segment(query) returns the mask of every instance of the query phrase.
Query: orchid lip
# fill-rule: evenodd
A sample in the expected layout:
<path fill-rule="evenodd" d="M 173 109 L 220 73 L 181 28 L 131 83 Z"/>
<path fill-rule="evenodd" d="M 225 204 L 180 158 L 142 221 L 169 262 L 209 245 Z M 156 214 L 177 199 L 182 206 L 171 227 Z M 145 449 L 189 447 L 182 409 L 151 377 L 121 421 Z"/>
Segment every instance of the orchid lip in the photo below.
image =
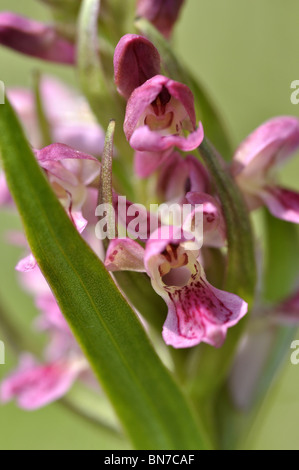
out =
<path fill-rule="evenodd" d="M 147 115 L 145 119 L 145 125 L 147 125 L 152 131 L 156 131 L 168 129 L 172 124 L 174 118 L 174 114 L 173 112 L 169 112 L 164 116 L 159 116 Z"/>

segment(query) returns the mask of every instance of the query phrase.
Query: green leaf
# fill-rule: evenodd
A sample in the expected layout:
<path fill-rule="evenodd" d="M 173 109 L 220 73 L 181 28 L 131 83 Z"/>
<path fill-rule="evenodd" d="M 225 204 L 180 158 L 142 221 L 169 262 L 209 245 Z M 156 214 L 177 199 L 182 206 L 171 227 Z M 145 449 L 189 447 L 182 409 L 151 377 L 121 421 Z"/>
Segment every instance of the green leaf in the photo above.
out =
<path fill-rule="evenodd" d="M 162 59 L 162 64 L 165 74 L 174 80 L 184 83 L 192 90 L 195 100 L 195 108 L 197 113 L 198 119 L 202 120 L 204 127 L 206 137 L 213 142 L 217 149 L 222 154 L 225 159 L 230 160 L 232 155 L 231 143 L 227 131 L 217 110 L 214 104 L 201 84 L 192 75 L 181 59 L 179 61 L 169 43 L 150 22 L 143 18 L 139 18 L 135 23 L 137 30 L 147 37 L 157 47 Z"/>
<path fill-rule="evenodd" d="M 32 153 L 10 104 L 0 105 L 0 151 L 7 181 L 21 215 L 30 246 L 46 279 L 49 283 L 62 311 L 88 360 L 113 406 L 125 430 L 135 447 L 141 449 L 200 449 L 207 446 L 183 394 L 155 352 L 135 314 L 124 299 L 103 265 L 77 232 L 53 192 Z"/>

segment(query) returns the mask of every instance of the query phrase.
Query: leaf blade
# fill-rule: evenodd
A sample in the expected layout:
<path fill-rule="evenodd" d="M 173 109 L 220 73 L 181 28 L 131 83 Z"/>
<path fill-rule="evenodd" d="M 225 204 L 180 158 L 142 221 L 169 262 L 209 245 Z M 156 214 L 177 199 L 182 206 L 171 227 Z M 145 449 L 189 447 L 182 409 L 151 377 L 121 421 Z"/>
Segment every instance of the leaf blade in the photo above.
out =
<path fill-rule="evenodd" d="M 4 168 L 9 186 L 20 212 L 31 248 L 69 324 L 113 405 L 128 435 L 136 448 L 154 449 L 205 448 L 206 444 L 184 396 L 155 352 L 137 318 L 116 287 L 111 277 L 102 264 L 76 231 L 53 193 L 35 159 L 25 139 L 19 123 L 8 101 L 0 109 L 0 150 Z"/>

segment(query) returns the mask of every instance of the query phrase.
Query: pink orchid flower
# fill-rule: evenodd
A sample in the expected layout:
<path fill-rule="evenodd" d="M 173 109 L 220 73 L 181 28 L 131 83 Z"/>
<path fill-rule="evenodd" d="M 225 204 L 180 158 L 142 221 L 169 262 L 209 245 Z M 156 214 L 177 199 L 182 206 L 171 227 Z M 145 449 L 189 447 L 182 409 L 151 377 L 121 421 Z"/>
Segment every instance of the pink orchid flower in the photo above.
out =
<path fill-rule="evenodd" d="M 76 53 L 74 44 L 61 36 L 53 26 L 44 24 L 16 14 L 9 12 L 0 12 L 0 44 L 13 49 L 21 53 L 47 61 L 55 62 L 64 64 L 73 65 L 76 60 Z"/>
<path fill-rule="evenodd" d="M 101 170 L 101 166 L 98 160 L 91 156 L 63 144 L 51 144 L 51 145 L 35 152 L 38 161 L 40 165 L 45 171 L 48 179 L 55 193 L 60 201 L 67 211 L 70 218 L 80 233 L 85 229 L 87 223 L 82 214 L 82 208 L 87 196 L 87 188 L 99 175 Z"/>
<path fill-rule="evenodd" d="M 40 364 L 31 355 L 25 354 L 21 356 L 18 368 L 11 374 L 3 380 L 0 386 L 0 401 L 4 403 L 16 399 L 19 407 L 28 410 L 34 410 L 47 405 L 63 397 L 78 379 L 87 387 L 94 386 L 94 378 L 90 368 L 79 347 L 69 327 L 60 310 L 56 300 L 40 269 L 37 268 L 28 272 L 21 272 L 19 276 L 21 284 L 25 291 L 32 295 L 40 315 L 35 322 L 35 326 L 49 335 L 49 339 L 44 354 L 44 361 Z"/>
<path fill-rule="evenodd" d="M 277 185 L 274 172 L 276 168 L 290 157 L 299 147 L 299 120 L 294 117 L 286 117 L 275 118 L 267 122 L 254 131 L 240 146 L 235 154 L 232 167 L 232 171 L 237 183 L 243 192 L 250 209 L 255 209 L 265 204 L 273 215 L 278 218 L 295 223 L 299 223 L 299 193 L 282 187 Z"/>
<path fill-rule="evenodd" d="M 42 149 L 34 151 L 37 159 L 41 167 L 45 172 L 48 179 L 55 193 L 67 212 L 70 218 L 80 233 L 85 229 L 88 222 L 83 216 L 82 212 L 85 201 L 89 198 L 89 185 L 99 176 L 101 169 L 100 162 L 92 156 L 76 150 L 64 144 L 52 144 Z M 0 201 L 5 205 L 11 202 L 7 193 L 8 189 L 6 185 L 4 174 L 1 174 Z M 36 264 L 32 254 L 28 257 L 21 261 L 18 266 L 20 270 L 25 271 L 32 269 Z"/>
<path fill-rule="evenodd" d="M 194 105 L 194 99 L 191 91 L 186 85 L 173 81 L 162 75 L 157 75 L 135 90 L 128 101 L 124 126 L 124 132 L 132 148 L 136 150 L 135 168 L 139 176 L 144 177 L 148 176 L 172 154 L 174 146 L 185 152 L 195 150 L 201 143 L 204 137 L 203 128 L 201 124 L 196 129 L 196 119 Z M 189 135 L 185 136 L 186 131 Z"/>
<path fill-rule="evenodd" d="M 98 160 L 91 156 L 75 150 L 63 144 L 53 144 L 40 150 L 35 150 L 36 157 L 41 167 L 45 172 L 49 182 L 57 197 L 60 201 L 77 230 L 81 233 L 85 230 L 88 222 L 83 215 L 84 204 L 86 200 L 90 200 L 89 190 L 88 186 L 99 176 L 101 170 L 101 166 Z M 29 254 L 17 264 L 16 269 L 21 272 L 27 272 L 37 267 L 36 261 L 33 255 Z"/>
<path fill-rule="evenodd" d="M 65 144 L 78 150 L 85 153 L 97 156 L 101 155 L 104 144 L 105 134 L 94 118 L 84 97 L 81 96 L 74 90 L 60 81 L 48 76 L 41 78 L 40 87 L 41 99 L 45 115 L 49 125 L 52 142 L 57 142 Z M 36 113 L 35 98 L 33 92 L 29 90 L 21 88 L 8 88 L 7 94 L 10 101 L 18 115 L 25 130 L 28 140 L 33 147 L 39 149 L 43 147 L 43 139 L 39 127 L 38 117 Z"/>
<path fill-rule="evenodd" d="M 216 347 L 221 347 L 226 337 L 227 329 L 237 324 L 247 312 L 248 307 L 246 303 L 236 295 L 222 291 L 213 287 L 207 280 L 202 266 L 199 261 L 200 252 L 195 248 L 194 241 L 179 239 L 175 236 L 175 229 L 172 230 L 173 236 L 169 237 L 169 227 L 162 227 L 158 233 L 153 234 L 144 251 L 140 245 L 132 240 L 115 240 L 110 243 L 106 259 L 106 266 L 110 271 L 123 270 L 144 271 L 150 276 L 154 290 L 165 300 L 168 307 L 168 314 L 163 329 L 163 337 L 167 345 L 171 345 L 175 348 L 188 348 L 204 342 Z"/>
<path fill-rule="evenodd" d="M 59 360 L 43 365 L 38 364 L 31 356 L 26 355 L 21 357 L 20 364 L 17 370 L 1 382 L 0 390 L 0 401 L 5 404 L 15 398 L 20 408 L 27 410 L 35 410 L 45 406 L 63 397 L 69 391 L 76 380 L 86 367 L 85 361 L 81 361 L 73 358 Z"/>
<path fill-rule="evenodd" d="M 101 166 L 98 160 L 92 156 L 76 150 L 64 144 L 53 144 L 40 150 L 35 151 L 37 159 L 40 165 L 45 171 L 50 182 L 59 199 L 63 202 L 65 207 L 69 209 L 70 213 L 80 211 L 85 201 L 87 194 L 87 188 L 99 175 L 101 170 Z"/>
<path fill-rule="evenodd" d="M 141 36 L 129 34 L 121 39 L 116 48 L 114 58 L 115 82 L 120 93 L 128 100 L 124 125 L 124 132 L 132 148 L 136 151 L 135 158 L 135 169 L 139 177 L 147 177 L 161 165 L 172 154 L 175 147 L 187 152 L 196 149 L 201 143 L 204 137 L 203 129 L 201 123 L 196 128 L 196 119 L 193 94 L 187 86 L 160 75 L 161 61 L 159 53 L 152 43 Z M 130 69 L 130 74 L 126 73 Z"/>
<path fill-rule="evenodd" d="M 166 200 L 168 204 L 177 203 L 181 205 L 187 204 L 194 208 L 199 205 L 202 205 L 203 224 L 203 245 L 213 247 L 221 247 L 225 245 L 226 239 L 226 226 L 220 203 L 216 197 L 212 196 L 211 191 L 212 186 L 208 172 L 199 160 L 192 155 L 188 155 L 184 160 L 178 152 L 174 152 L 161 168 L 157 188 L 160 196 L 162 200 Z"/>
<path fill-rule="evenodd" d="M 154 206 L 153 210 L 147 211 L 144 207 L 120 197 L 115 193 L 113 199 L 116 221 L 125 227 L 130 237 L 145 243 L 151 237 L 151 233 L 165 225 L 170 223 L 181 226 L 183 230 L 190 231 L 190 227 L 194 230 L 204 232 L 202 241 L 205 246 L 218 248 L 226 245 L 226 226 L 220 202 L 210 194 L 211 184 L 209 176 L 203 165 L 194 156 L 189 155 L 184 159 L 178 152 L 174 152 L 161 169 L 160 175 L 157 186 L 157 192 L 160 198 L 164 203 L 159 206 Z"/>
<path fill-rule="evenodd" d="M 192 155 L 188 155 L 183 159 L 179 152 L 174 152 L 161 167 L 159 174 L 157 186 L 157 190 L 161 200 L 164 200 L 174 202 L 182 202 L 188 192 L 192 192 L 211 193 L 211 183 L 209 174 L 201 162 L 197 158 Z"/>
<path fill-rule="evenodd" d="M 137 15 L 145 18 L 149 21 L 168 39 L 170 38 L 173 28 L 175 24 L 178 19 L 184 0 L 138 0 L 137 7 Z"/>

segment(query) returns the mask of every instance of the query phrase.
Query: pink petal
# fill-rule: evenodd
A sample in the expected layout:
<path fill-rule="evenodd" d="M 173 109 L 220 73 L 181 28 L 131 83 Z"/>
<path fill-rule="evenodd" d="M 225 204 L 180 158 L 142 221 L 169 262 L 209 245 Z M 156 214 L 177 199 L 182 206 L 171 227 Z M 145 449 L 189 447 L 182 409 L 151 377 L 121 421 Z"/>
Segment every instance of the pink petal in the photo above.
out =
<path fill-rule="evenodd" d="M 168 315 L 163 330 L 163 337 L 166 343 L 176 348 L 185 348 L 194 346 L 202 342 L 207 343 L 215 347 L 221 347 L 226 337 L 227 329 L 237 324 L 243 316 L 247 313 L 248 307 L 246 303 L 236 295 L 219 290 L 210 285 L 205 279 L 200 280 L 184 287 L 178 290 L 173 294 L 169 294 L 169 301 L 167 302 L 169 307 Z"/>
<path fill-rule="evenodd" d="M 165 301 L 168 307 L 168 315 L 163 330 L 163 337 L 166 343 L 176 348 L 185 348 L 194 346 L 202 342 L 207 343 L 215 347 L 220 347 L 224 342 L 228 329 L 238 323 L 247 312 L 248 306 L 242 299 L 235 295 L 215 288 L 207 282 L 202 266 L 198 261 L 200 250 L 195 248 L 194 243 L 186 243 L 184 239 L 178 239 L 179 229 L 174 227 L 167 240 L 166 227 L 162 227 L 153 235 L 146 245 L 144 261 L 147 272 L 151 279 L 153 287 L 156 291 Z"/>
<path fill-rule="evenodd" d="M 21 260 L 17 265 L 15 269 L 20 272 L 28 272 L 33 270 L 37 267 L 37 263 L 33 255 L 31 253 L 30 255 Z"/>
<path fill-rule="evenodd" d="M 174 25 L 178 19 L 184 0 L 138 0 L 137 7 L 137 15 L 145 18 L 149 21 L 168 39 L 170 38 Z"/>
<path fill-rule="evenodd" d="M 39 162 L 44 162 L 51 161 L 56 162 L 67 159 L 90 160 L 97 162 L 100 165 L 98 161 L 95 157 L 79 151 L 67 145 L 58 143 L 54 143 L 40 150 L 35 150 L 36 156 Z"/>
<path fill-rule="evenodd" d="M 196 116 L 194 102 L 194 97 L 189 87 L 182 83 L 171 80 L 169 80 L 166 87 L 171 95 L 183 105 L 186 110 L 189 117 L 194 128 L 196 127 Z"/>
<path fill-rule="evenodd" d="M 104 140 L 105 136 L 103 130 L 95 123 L 79 122 L 65 121 L 62 123 L 58 123 L 53 129 L 53 141 L 65 143 L 78 151 L 87 153 L 93 155 L 101 155 L 104 147 Z"/>
<path fill-rule="evenodd" d="M 74 45 L 59 35 L 54 27 L 38 22 L 32 20 L 10 12 L 2 12 L 0 15 L 0 43 L 21 53 L 36 57 L 44 60 L 66 64 L 74 64 L 76 54 Z"/>
<path fill-rule="evenodd" d="M 36 269 L 25 272 L 21 272 L 19 279 L 22 288 L 34 298 L 36 307 L 42 314 L 42 319 L 38 319 L 37 325 L 43 329 L 57 329 L 67 333 L 70 331 L 68 325 L 61 312 L 54 296 L 47 282 L 40 269 L 37 266 Z"/>
<path fill-rule="evenodd" d="M 195 192 L 191 192 L 186 195 L 185 203 L 191 204 L 193 206 L 202 205 L 203 225 L 203 229 L 204 245 L 212 247 L 224 247 L 226 240 L 226 226 L 225 221 L 220 204 L 214 197 L 209 195 L 210 194 Z"/>
<path fill-rule="evenodd" d="M 115 50 L 114 60 L 115 82 L 119 92 L 121 94 L 127 99 L 129 98 L 133 91 L 144 83 L 149 79 L 159 74 L 161 66 L 161 61 L 159 53 L 153 44 L 147 39 L 141 36 L 131 34 L 127 34 L 120 40 Z"/>
<path fill-rule="evenodd" d="M 3 381 L 0 388 L 0 398 L 3 403 L 16 399 L 20 407 L 27 410 L 35 410 L 47 405 L 54 401 L 59 399 L 67 393 L 80 373 L 80 369 L 72 362 L 62 361 L 46 365 L 38 365 L 26 362 L 26 364 L 21 364 L 20 368 L 12 375 Z"/>
<path fill-rule="evenodd" d="M 173 149 L 169 149 L 169 151 L 163 152 L 147 152 L 143 151 L 143 152 L 136 151 L 134 159 L 134 169 L 136 173 L 139 178 L 146 178 L 150 176 L 154 172 L 170 157 L 172 150 Z"/>
<path fill-rule="evenodd" d="M 210 181 L 208 173 L 199 160 L 191 155 L 188 155 L 184 160 L 178 152 L 173 152 L 162 165 L 158 183 L 158 191 L 162 198 L 167 201 L 181 201 L 185 196 L 187 192 L 197 192 L 208 193 L 210 189 Z"/>
<path fill-rule="evenodd" d="M 192 92 L 186 85 L 172 80 L 162 75 L 157 75 L 149 80 L 141 86 L 133 91 L 127 105 L 126 116 L 124 126 L 124 131 L 129 142 L 138 124 L 140 118 L 147 108 L 157 98 L 164 88 L 166 88 L 170 94 L 182 104 L 188 115 L 195 130 L 196 123 L 196 119 L 194 105 L 194 98 Z"/>
<path fill-rule="evenodd" d="M 130 97 L 127 105 L 126 114 L 124 125 L 124 131 L 129 141 L 137 125 L 141 115 L 145 112 L 146 108 L 154 101 L 161 92 L 164 86 L 166 87 L 167 83 L 169 82 L 169 78 L 159 75 L 149 80 L 141 86 L 133 91 L 132 95 Z"/>
<path fill-rule="evenodd" d="M 58 330 L 66 334 L 71 334 L 70 329 L 60 309 L 54 296 L 49 288 L 48 294 L 40 294 L 36 296 L 35 300 L 35 304 L 38 310 L 42 313 L 42 317 L 38 319 L 37 324 L 39 329 L 46 330 Z"/>
<path fill-rule="evenodd" d="M 188 167 L 190 183 L 190 192 L 199 192 L 206 193 L 210 192 L 211 187 L 211 183 L 209 175 L 206 169 L 198 159 L 192 155 L 188 155 L 186 158 L 186 163 Z"/>
<path fill-rule="evenodd" d="M 284 116 L 271 119 L 257 129 L 248 137 L 244 141 L 237 150 L 234 156 L 234 160 L 232 170 L 235 176 L 242 172 L 244 172 L 252 178 L 261 174 L 267 173 L 270 167 L 277 165 L 293 154 L 299 148 L 299 120 L 294 117 Z"/>
<path fill-rule="evenodd" d="M 71 219 L 79 233 L 82 233 L 85 229 L 88 223 L 86 219 L 83 216 L 81 212 L 73 212 L 73 210 L 70 214 Z"/>
<path fill-rule="evenodd" d="M 280 187 L 268 187 L 270 186 L 262 188 L 264 189 L 259 193 L 259 197 L 264 201 L 269 210 L 274 216 L 278 218 L 286 221 L 295 223 L 299 223 L 299 193 L 297 192 Z"/>
<path fill-rule="evenodd" d="M 126 239 L 122 240 L 117 239 L 111 241 L 107 251 L 105 265 L 109 271 L 115 271 L 126 270 L 140 272 L 145 272 L 144 261 L 144 249 L 136 242 L 130 239 Z"/>
<path fill-rule="evenodd" d="M 9 205 L 9 206 L 13 204 L 13 200 L 10 193 L 6 180 L 4 172 L 1 172 L 1 169 L 0 171 L 0 206 L 5 206 Z"/>
<path fill-rule="evenodd" d="M 190 133 L 187 137 L 176 135 L 169 135 L 163 136 L 157 132 L 153 131 L 147 126 L 138 127 L 133 133 L 129 141 L 132 148 L 142 152 L 163 152 L 176 147 L 185 152 L 193 151 L 199 147 L 204 138 L 204 132 L 201 122 L 195 131 Z"/>

